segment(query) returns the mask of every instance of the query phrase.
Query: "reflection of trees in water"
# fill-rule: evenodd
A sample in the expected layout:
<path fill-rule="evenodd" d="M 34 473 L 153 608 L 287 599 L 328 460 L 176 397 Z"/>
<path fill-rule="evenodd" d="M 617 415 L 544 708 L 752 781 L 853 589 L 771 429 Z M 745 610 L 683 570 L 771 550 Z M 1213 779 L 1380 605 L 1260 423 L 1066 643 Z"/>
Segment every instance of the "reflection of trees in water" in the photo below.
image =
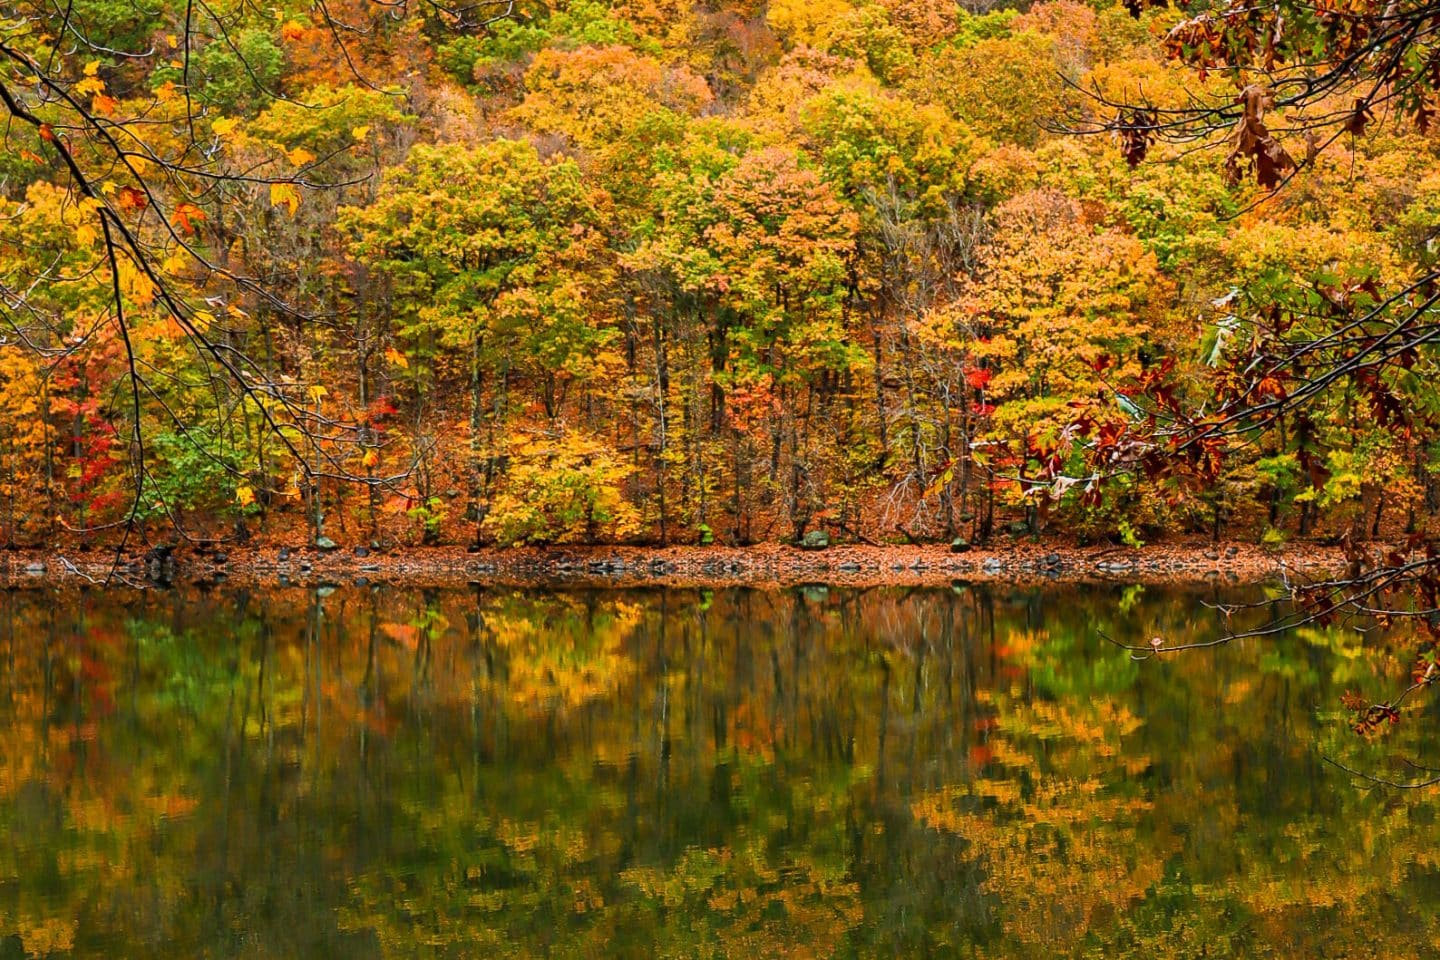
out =
<path fill-rule="evenodd" d="M 1345 686 L 1381 668 L 1332 633 L 1160 664 L 1136 664 L 1095 636 L 1188 636 L 1211 628 L 1199 594 L 1078 589 L 1013 592 L 957 588 L 528 593 L 520 590 L 286 592 L 262 599 L 246 595 L 45 598 L 16 595 L 0 617 L 0 824 L 18 840 L 0 854 L 0 934 L 34 954 L 67 946 L 94 955 L 140 941 L 187 955 L 468 955 L 488 943 L 498 955 L 932 955 L 953 952 L 1024 956 L 1089 953 L 1312 952 L 1350 939 L 1413 956 L 1438 930 L 1421 905 L 1435 875 L 1423 842 L 1425 802 L 1363 796 L 1321 765 L 1315 745 L 1360 749 L 1322 717 Z"/>

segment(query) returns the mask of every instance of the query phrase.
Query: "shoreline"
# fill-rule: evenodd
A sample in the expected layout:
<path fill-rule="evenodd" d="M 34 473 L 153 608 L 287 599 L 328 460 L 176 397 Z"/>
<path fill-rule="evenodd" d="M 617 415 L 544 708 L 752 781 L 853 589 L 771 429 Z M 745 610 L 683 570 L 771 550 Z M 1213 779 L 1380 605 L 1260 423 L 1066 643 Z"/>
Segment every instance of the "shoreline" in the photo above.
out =
<path fill-rule="evenodd" d="M 956 582 L 1033 584 L 1056 583 L 1172 583 L 1257 582 L 1288 572 L 1310 579 L 1345 569 L 1342 549 L 1301 542 L 1273 551 L 1242 543 L 1160 544 L 1138 548 L 1108 546 L 1080 547 L 1041 543 L 954 552 L 946 545 L 884 546 L 838 545 L 815 551 L 771 543 L 747 547 L 668 547 L 592 546 L 492 549 L 472 553 L 459 547 L 409 548 L 375 552 L 367 548 L 269 547 L 179 551 L 167 560 L 132 552 L 115 568 L 113 554 L 97 549 L 84 554 L 59 551 L 16 551 L 0 554 L 0 586 L 9 590 L 57 586 L 127 588 L 171 585 L 265 587 L 389 584 L 399 586 L 460 586 L 470 584 L 636 587 L 790 586 L 803 584 L 924 586 Z"/>

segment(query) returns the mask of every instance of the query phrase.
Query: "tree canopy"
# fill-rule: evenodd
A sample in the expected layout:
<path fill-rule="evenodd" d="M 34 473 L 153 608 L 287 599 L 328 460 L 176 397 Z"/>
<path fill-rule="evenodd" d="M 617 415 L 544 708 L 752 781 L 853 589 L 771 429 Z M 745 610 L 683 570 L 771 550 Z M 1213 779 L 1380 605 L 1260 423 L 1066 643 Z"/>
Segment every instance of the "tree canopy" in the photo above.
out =
<path fill-rule="evenodd" d="M 1341 10 L 1223 4 L 1199 12 L 1063 0 L 979 10 L 905 1 L 641 3 L 631 0 L 294 7 L 156 4 L 144 11 L 88 0 L 63 7 L 19 3 L 0 21 L 0 101 L 8 114 L 0 189 L 0 536 L 19 545 L 114 537 L 320 537 L 395 543 L 788 541 L 816 528 L 864 540 L 990 538 L 1007 527 L 1118 543 L 1223 529 L 1258 538 L 1396 536 L 1424 529 L 1437 507 L 1434 354 L 1436 147 L 1430 121 L 1437 58 L 1424 5 L 1365 4 Z"/>

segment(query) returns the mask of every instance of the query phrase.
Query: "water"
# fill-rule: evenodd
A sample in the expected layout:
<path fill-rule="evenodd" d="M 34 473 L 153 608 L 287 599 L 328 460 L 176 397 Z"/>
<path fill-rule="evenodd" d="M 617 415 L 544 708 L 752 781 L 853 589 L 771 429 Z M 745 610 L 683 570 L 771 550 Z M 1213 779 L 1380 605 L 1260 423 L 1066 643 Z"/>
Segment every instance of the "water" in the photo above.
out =
<path fill-rule="evenodd" d="M 1152 589 L 812 589 L 553 593 L 522 589 L 278 591 L 272 594 L 9 594 L 0 621 L 0 957 L 878 957 L 1437 956 L 1435 805 L 1429 793 L 1366 790 L 1323 758 L 1395 776 L 1397 755 L 1425 758 L 1436 710 L 1422 701 L 1384 741 L 1370 745 L 1348 732 L 1338 697 L 1348 687 L 1383 696 L 1405 680 L 1400 655 L 1362 652 L 1354 631 L 1313 632 L 1141 664 L 1102 639 L 1182 641 L 1215 635 L 1214 593 Z"/>

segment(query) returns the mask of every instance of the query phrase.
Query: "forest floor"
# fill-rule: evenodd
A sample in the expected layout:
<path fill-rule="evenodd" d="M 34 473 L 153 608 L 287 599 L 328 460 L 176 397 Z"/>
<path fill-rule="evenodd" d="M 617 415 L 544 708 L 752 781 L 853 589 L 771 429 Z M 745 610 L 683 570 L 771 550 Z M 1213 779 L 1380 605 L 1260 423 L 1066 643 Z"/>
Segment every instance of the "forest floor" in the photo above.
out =
<path fill-rule="evenodd" d="M 0 583 L 8 587 L 71 585 L 139 586 L 156 583 L 247 586 L 322 585 L 381 583 L 415 586 L 438 586 L 471 583 L 697 587 L 823 583 L 860 586 L 937 584 L 954 581 L 1027 583 L 1060 582 L 1158 582 L 1255 581 L 1285 574 L 1310 581 L 1346 567 L 1340 548 L 1297 542 L 1272 551 L 1249 544 L 1202 541 L 1158 544 L 1139 548 L 1021 542 L 954 552 L 946 545 L 888 546 L 839 545 L 817 551 L 772 544 L 738 547 L 664 547 L 598 546 L 498 549 L 472 553 L 460 547 L 406 548 L 383 551 L 361 547 L 333 549 L 264 547 L 177 551 L 169 560 L 135 551 L 120 557 L 99 547 L 82 553 L 12 551 L 0 554 Z"/>

